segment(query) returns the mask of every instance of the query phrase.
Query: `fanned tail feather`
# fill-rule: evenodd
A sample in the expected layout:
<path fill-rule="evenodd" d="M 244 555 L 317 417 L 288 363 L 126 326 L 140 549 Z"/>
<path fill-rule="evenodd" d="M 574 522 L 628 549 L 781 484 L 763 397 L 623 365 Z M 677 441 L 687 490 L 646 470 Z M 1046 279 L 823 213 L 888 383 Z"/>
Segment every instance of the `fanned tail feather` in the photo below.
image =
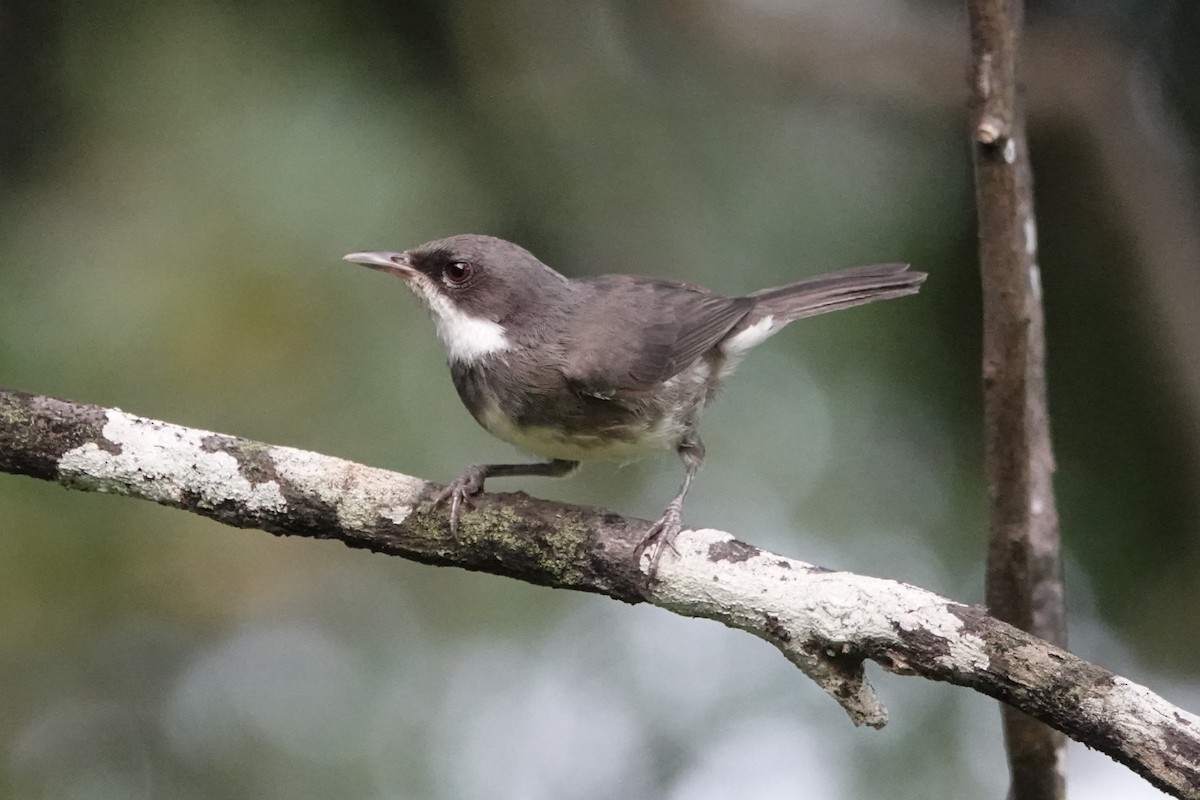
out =
<path fill-rule="evenodd" d="M 908 271 L 908 264 L 893 263 L 852 268 L 823 275 L 785 286 L 763 290 L 747 296 L 755 305 L 719 344 L 728 360 L 724 372 L 731 371 L 742 353 L 760 343 L 794 320 L 883 300 L 915 294 L 927 276 L 923 273 Z"/>
<path fill-rule="evenodd" d="M 748 296 L 758 301 L 744 324 L 749 325 L 768 316 L 774 316 L 774 330 L 794 320 L 873 302 L 915 294 L 927 277 L 925 273 L 909 271 L 907 263 L 891 263 L 846 269 L 788 285 L 755 292 Z"/>

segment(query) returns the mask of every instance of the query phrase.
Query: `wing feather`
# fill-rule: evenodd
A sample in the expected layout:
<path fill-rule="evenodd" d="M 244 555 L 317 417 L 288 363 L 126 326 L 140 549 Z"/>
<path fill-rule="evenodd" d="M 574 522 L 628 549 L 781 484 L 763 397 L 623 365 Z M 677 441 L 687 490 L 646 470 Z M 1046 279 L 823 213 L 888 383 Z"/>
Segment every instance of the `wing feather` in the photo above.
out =
<path fill-rule="evenodd" d="M 750 298 L 728 298 L 696 286 L 622 275 L 594 278 L 568 329 L 575 333 L 565 343 L 564 376 L 579 392 L 608 399 L 618 393 L 645 391 L 677 374 L 717 343 L 750 311 L 755 301 Z"/>

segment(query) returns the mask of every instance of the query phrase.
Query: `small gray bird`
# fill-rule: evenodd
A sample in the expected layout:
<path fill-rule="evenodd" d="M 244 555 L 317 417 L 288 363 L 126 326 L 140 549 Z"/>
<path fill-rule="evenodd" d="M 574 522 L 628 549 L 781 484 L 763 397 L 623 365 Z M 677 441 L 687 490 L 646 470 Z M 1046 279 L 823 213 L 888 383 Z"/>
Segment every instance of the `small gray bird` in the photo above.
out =
<path fill-rule="evenodd" d="M 705 454 L 697 431 L 700 413 L 746 352 L 796 319 L 915 293 L 927 275 L 909 271 L 904 263 L 851 268 L 739 297 L 726 297 L 695 285 L 627 275 L 567 279 L 515 243 L 484 235 L 457 235 L 423 244 L 405 252 L 356 252 L 344 258 L 400 277 L 427 306 L 446 351 L 454 386 L 471 415 L 490 433 L 548 461 L 528 464 L 469 465 L 436 499 L 450 499 L 450 526 L 456 532 L 462 508 L 490 477 L 568 475 L 584 460 L 631 461 L 658 450 L 675 449 L 686 470 L 681 488 L 643 540 L 639 553 L 654 545 L 652 565 L 681 529 L 682 505 Z"/>

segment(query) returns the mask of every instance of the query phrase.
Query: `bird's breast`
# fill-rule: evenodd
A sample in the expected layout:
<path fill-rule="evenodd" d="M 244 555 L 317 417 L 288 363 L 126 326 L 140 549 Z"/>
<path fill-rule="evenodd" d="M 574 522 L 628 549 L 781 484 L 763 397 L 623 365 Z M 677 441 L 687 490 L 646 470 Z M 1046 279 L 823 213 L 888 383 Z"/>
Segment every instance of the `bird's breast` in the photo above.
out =
<path fill-rule="evenodd" d="M 536 370 L 496 359 L 452 367 L 452 375 L 461 399 L 477 422 L 493 435 L 528 452 L 550 459 L 632 462 L 657 451 L 675 448 L 694 428 L 706 397 L 705 380 L 708 371 L 687 370 L 653 390 L 631 394 L 618 393 L 608 398 L 582 394 L 573 389 L 557 370 Z"/>

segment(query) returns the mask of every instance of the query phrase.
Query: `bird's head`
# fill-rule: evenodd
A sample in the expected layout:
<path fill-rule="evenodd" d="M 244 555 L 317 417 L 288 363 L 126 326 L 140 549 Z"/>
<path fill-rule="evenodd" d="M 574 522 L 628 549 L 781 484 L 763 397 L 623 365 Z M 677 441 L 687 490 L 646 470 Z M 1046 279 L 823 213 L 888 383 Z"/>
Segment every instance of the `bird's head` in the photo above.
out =
<path fill-rule="evenodd" d="M 541 262 L 526 249 L 505 240 L 489 236 L 465 234 L 432 241 L 403 252 L 370 251 L 347 254 L 343 259 L 400 277 L 423 302 L 431 313 L 450 362 L 467 364 L 511 348 L 510 324 L 537 312 L 537 306 L 551 298 L 565 287 L 567 280 Z"/>

